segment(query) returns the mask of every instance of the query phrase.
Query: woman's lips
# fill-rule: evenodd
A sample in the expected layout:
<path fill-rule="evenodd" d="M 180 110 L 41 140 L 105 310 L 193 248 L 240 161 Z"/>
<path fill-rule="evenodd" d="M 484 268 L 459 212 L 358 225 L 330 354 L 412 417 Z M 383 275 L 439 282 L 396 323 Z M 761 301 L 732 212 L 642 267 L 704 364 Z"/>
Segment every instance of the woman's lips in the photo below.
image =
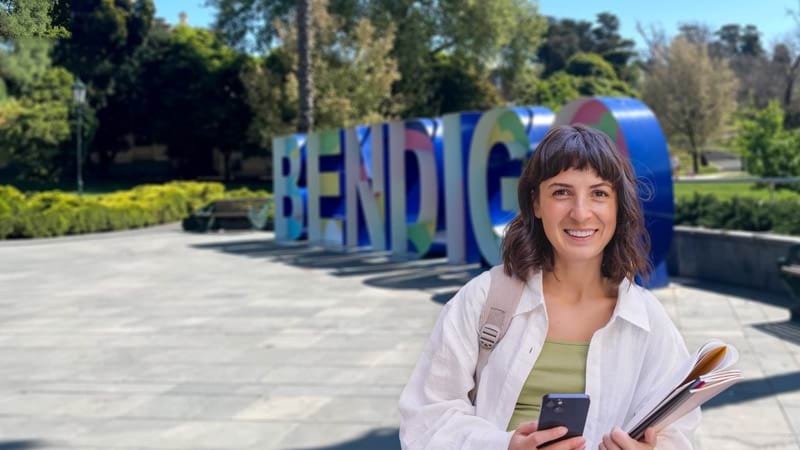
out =
<path fill-rule="evenodd" d="M 589 240 L 597 234 L 598 229 L 565 229 L 564 231 L 567 236 L 571 239 L 580 242 Z"/>

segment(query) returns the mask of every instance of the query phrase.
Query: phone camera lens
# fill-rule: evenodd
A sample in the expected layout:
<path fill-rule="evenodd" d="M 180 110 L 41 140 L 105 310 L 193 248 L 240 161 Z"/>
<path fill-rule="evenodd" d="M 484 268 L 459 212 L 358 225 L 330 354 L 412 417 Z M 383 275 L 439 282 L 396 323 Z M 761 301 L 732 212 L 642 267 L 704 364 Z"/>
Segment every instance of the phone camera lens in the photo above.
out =
<path fill-rule="evenodd" d="M 562 413 L 564 410 L 564 408 L 560 406 L 557 406 L 554 408 L 554 412 L 557 413 Z"/>

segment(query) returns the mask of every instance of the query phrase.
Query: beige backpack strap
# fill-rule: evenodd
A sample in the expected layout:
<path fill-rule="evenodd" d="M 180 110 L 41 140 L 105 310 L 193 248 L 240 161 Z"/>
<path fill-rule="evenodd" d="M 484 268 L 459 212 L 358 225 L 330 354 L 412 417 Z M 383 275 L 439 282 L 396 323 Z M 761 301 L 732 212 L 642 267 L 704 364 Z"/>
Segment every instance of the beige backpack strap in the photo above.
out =
<path fill-rule="evenodd" d="M 490 271 L 490 286 L 486 302 L 482 310 L 479 325 L 479 351 L 474 378 L 475 386 L 469 393 L 469 397 L 474 405 L 482 370 L 487 363 L 491 351 L 502 338 L 507 330 L 521 297 L 525 283 L 515 276 L 509 276 L 504 273 L 503 264 L 492 267 Z"/>

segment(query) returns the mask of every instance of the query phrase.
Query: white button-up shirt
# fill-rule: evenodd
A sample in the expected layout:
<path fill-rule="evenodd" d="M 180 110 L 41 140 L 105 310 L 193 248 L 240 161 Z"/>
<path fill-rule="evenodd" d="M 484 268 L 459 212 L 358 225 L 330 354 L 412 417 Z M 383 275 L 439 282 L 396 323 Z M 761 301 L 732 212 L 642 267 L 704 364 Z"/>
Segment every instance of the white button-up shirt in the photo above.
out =
<path fill-rule="evenodd" d="M 548 319 L 543 297 L 541 271 L 528 279 L 513 318 L 505 335 L 492 351 L 481 377 L 474 407 L 467 394 L 473 388 L 478 349 L 479 318 L 489 290 L 490 276 L 488 271 L 471 280 L 443 307 L 429 341 L 400 397 L 400 437 L 402 448 L 408 450 L 507 450 L 513 431 L 506 431 L 524 383 L 538 357 L 547 335 Z M 615 425 L 628 429 L 680 382 L 685 374 L 676 373 L 689 356 L 682 338 L 659 301 L 646 289 L 624 280 L 620 285 L 616 307 L 609 322 L 594 334 L 590 342 L 586 371 L 586 391 L 591 401 L 583 436 L 589 449 L 597 449 L 604 434 L 609 434 Z M 700 412 L 697 408 L 658 434 L 657 450 L 680 450 L 692 448 L 691 435 L 700 422 Z"/>

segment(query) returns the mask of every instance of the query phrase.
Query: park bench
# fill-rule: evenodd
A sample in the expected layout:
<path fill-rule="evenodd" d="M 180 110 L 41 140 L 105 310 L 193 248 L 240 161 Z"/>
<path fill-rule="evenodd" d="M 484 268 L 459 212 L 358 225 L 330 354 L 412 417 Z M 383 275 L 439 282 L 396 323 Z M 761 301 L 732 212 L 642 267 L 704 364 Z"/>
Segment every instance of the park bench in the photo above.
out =
<path fill-rule="evenodd" d="M 235 199 L 217 200 L 196 211 L 191 215 L 183 220 L 183 229 L 187 231 L 195 231 L 204 232 L 218 230 L 266 229 L 270 225 L 268 219 L 268 213 L 270 205 L 270 198 L 244 198 L 242 199 Z"/>
<path fill-rule="evenodd" d="M 791 247 L 787 256 L 778 259 L 778 266 L 780 275 L 797 304 L 792 310 L 791 320 L 800 321 L 800 244 Z"/>

